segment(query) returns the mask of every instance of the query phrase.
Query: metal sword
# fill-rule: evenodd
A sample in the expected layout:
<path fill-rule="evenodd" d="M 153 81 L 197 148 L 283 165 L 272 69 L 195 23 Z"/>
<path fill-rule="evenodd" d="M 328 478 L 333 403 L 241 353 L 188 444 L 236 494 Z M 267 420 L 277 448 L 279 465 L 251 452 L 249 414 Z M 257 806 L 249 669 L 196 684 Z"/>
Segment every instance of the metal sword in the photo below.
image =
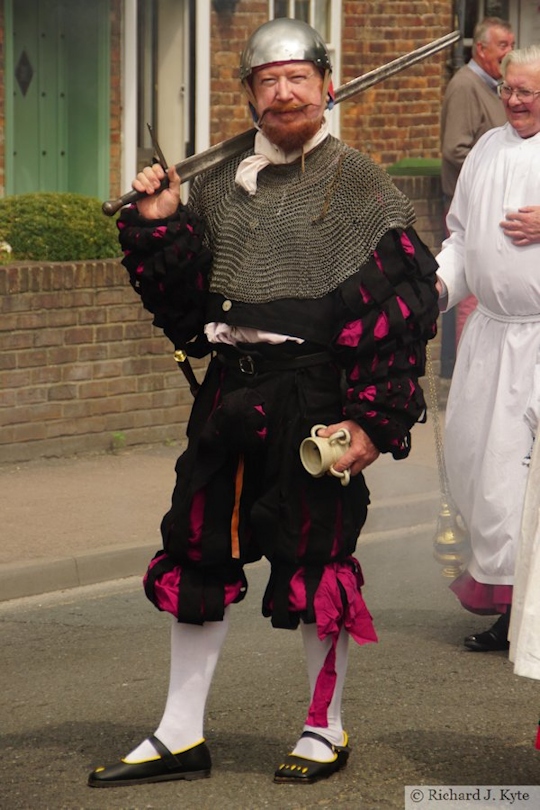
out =
<path fill-rule="evenodd" d="M 454 31 L 359 77 L 341 86 L 335 93 L 335 103 L 339 103 L 357 94 L 390 76 L 422 60 L 455 42 L 460 38 L 460 31 Z M 218 144 L 204 152 L 186 159 L 175 165 L 183 183 L 195 176 L 240 154 L 253 145 L 256 129 L 252 129 Z M 175 351 L 174 356 L 178 366 L 188 382 L 191 393 L 194 397 L 200 387 L 185 351 L 181 349 Z M 144 197 L 144 193 L 132 190 L 116 200 L 104 202 L 102 208 L 106 215 L 111 216 L 124 206 Z M 167 170 L 167 162 L 157 140 L 152 125 L 147 124 L 155 153 L 162 167 Z M 168 184 L 168 177 L 161 183 L 161 188 L 166 188 Z"/>
<path fill-rule="evenodd" d="M 354 79 L 337 89 L 335 95 L 335 104 L 340 103 L 397 73 L 436 53 L 459 40 L 461 34 L 458 29 L 450 33 Z M 196 155 L 186 158 L 175 166 L 182 182 L 187 182 L 199 174 L 232 158 L 252 147 L 257 129 L 253 128 L 227 140 L 223 141 Z M 104 214 L 111 216 L 118 212 L 122 207 L 144 197 L 144 193 L 131 190 L 115 200 L 110 200 L 103 203 L 102 208 Z M 161 184 L 161 189 L 166 188 L 169 181 L 166 177 Z"/>

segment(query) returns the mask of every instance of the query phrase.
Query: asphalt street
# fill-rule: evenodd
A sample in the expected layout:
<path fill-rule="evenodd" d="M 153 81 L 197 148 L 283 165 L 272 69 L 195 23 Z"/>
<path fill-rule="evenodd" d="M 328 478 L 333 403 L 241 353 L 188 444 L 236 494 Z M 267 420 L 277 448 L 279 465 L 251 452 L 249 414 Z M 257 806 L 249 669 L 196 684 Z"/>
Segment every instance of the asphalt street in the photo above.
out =
<path fill-rule="evenodd" d="M 206 736 L 214 761 L 211 779 L 101 790 L 86 786 L 87 773 L 95 766 L 115 761 L 157 726 L 167 689 L 169 617 L 156 611 L 145 598 L 138 578 L 130 578 L 2 602 L 0 606 L 1 660 L 0 806 L 6 810 L 146 810 L 219 810 L 342 808 L 349 810 L 402 810 L 405 785 L 538 785 L 540 756 L 533 746 L 540 707 L 539 683 L 516 677 L 505 653 L 475 654 L 461 647 L 462 636 L 490 625 L 489 617 L 480 620 L 462 610 L 450 592 L 432 555 L 431 530 L 362 542 L 357 552 L 366 576 L 365 598 L 375 620 L 380 643 L 363 647 L 351 646 L 349 675 L 344 697 L 344 716 L 353 751 L 347 769 L 313 786 L 276 785 L 271 781 L 275 766 L 294 743 L 302 725 L 307 705 L 307 685 L 299 633 L 273 630 L 260 613 L 260 600 L 268 573 L 265 562 L 249 567 L 250 590 L 245 601 L 234 609 L 231 627 L 216 673 L 207 708 Z"/>
<path fill-rule="evenodd" d="M 77 457 L 42 459 L 20 464 L 0 464 L 0 518 L 1 532 L 0 555 L 0 602 L 47 592 L 142 574 L 161 543 L 159 528 L 162 516 L 170 506 L 170 497 L 175 481 L 175 463 L 183 444 L 173 445 L 138 446 L 116 453 L 100 453 Z M 365 473 L 373 499 L 362 536 L 376 537 L 415 532 L 420 528 L 434 525 L 439 503 L 439 493 L 433 430 L 431 423 L 415 426 L 411 456 L 405 461 L 395 461 L 387 454 L 382 456 Z"/>

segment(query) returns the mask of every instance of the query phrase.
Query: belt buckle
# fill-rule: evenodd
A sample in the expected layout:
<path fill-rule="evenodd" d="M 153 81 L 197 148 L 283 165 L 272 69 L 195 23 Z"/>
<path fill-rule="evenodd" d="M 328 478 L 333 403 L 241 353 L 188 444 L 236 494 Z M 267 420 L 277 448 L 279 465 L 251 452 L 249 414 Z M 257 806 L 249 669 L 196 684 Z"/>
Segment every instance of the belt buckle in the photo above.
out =
<path fill-rule="evenodd" d="M 256 371 L 255 364 L 253 358 L 249 355 L 241 355 L 239 358 L 239 368 L 242 373 L 248 375 L 255 375 Z"/>

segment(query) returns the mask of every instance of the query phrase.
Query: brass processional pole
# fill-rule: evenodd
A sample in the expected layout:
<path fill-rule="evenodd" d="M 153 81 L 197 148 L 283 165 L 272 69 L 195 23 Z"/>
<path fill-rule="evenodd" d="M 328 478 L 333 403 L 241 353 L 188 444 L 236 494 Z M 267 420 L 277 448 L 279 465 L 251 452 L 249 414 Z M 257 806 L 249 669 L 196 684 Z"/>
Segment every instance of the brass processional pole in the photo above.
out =
<path fill-rule="evenodd" d="M 433 552 L 435 559 L 443 566 L 442 575 L 449 578 L 455 578 L 462 572 L 469 555 L 469 542 L 467 533 L 462 525 L 458 521 L 458 512 L 452 499 L 450 493 L 444 458 L 439 403 L 436 381 L 433 367 L 430 344 L 426 344 L 427 372 L 430 404 L 432 412 L 440 490 L 440 505 L 436 531 L 433 541 Z"/>

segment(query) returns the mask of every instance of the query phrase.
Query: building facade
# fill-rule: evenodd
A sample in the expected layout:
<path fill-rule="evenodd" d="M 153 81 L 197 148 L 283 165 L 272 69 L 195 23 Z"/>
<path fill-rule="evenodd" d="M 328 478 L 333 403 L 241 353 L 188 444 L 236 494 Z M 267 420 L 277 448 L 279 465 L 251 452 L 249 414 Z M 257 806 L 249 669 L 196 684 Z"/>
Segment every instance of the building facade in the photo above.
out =
<path fill-rule="evenodd" d="M 237 76 L 238 57 L 250 31 L 273 16 L 295 16 L 311 22 L 326 38 L 334 63 L 334 84 L 338 86 L 460 27 L 465 37 L 461 42 L 390 78 L 332 112 L 332 130 L 350 144 L 364 150 L 385 167 L 403 158 L 437 158 L 439 154 L 439 113 L 442 95 L 453 70 L 462 65 L 475 21 L 487 13 L 512 19 L 520 46 L 540 39 L 540 6 L 530 0 L 434 2 L 364 2 L 357 0 L 90 0 L 0 0 L 1 43 L 0 152 L 0 196 L 39 190 L 69 191 L 101 197 L 115 196 L 128 187 L 135 170 L 153 155 L 146 124 L 152 122 L 168 160 L 175 163 L 252 125 Z"/>
<path fill-rule="evenodd" d="M 527 0 L 446 2 L 333 0 L 0 0 L 0 196 L 39 191 L 69 191 L 110 200 L 128 189 L 137 168 L 150 162 L 153 152 L 146 123 L 153 124 L 167 161 L 173 163 L 250 128 L 252 124 L 238 78 L 239 55 L 251 31 L 273 16 L 296 16 L 313 24 L 326 39 L 333 61 L 336 88 L 459 28 L 464 32 L 458 43 L 381 82 L 351 100 L 340 103 L 330 115 L 332 131 L 392 171 L 405 159 L 418 163 L 439 159 L 439 118 L 442 95 L 452 72 L 465 61 L 475 21 L 487 14 L 511 18 L 521 46 L 540 39 L 540 6 Z M 192 398 L 172 356 L 169 341 L 151 325 L 117 260 L 59 265 L 32 263 L 0 267 L 0 463 L 107 450 L 118 446 L 182 440 Z M 442 203 L 437 173 L 426 176 L 395 176 L 395 181 L 414 202 L 418 230 L 429 247 L 436 252 L 442 238 Z M 202 375 L 201 360 L 194 367 Z"/>

